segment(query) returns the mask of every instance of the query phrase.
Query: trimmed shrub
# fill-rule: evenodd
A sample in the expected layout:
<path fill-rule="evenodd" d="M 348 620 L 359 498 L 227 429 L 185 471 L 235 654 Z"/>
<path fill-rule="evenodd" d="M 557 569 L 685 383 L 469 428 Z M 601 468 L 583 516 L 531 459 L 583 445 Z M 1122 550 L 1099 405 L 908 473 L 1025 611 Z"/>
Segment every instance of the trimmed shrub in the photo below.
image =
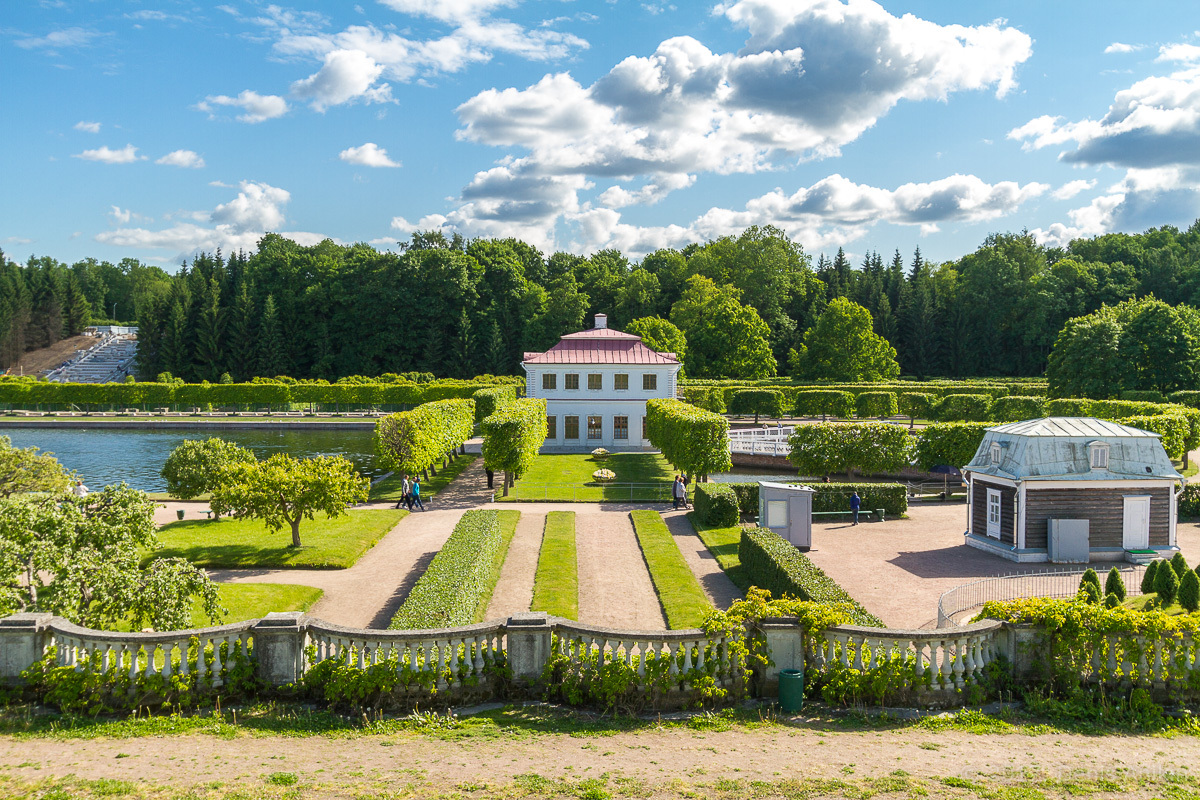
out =
<path fill-rule="evenodd" d="M 1112 420 L 1116 418 L 1138 415 L 1154 415 L 1160 413 L 1162 409 L 1159 404 L 1140 401 L 1112 400 L 1094 400 L 1090 402 L 1088 415 L 1098 418 Z"/>
<path fill-rule="evenodd" d="M 931 419 L 937 400 L 936 395 L 918 392 L 906 392 L 898 395 L 898 405 L 900 412 L 914 420 L 918 418 Z"/>
<path fill-rule="evenodd" d="M 742 415 L 754 414 L 756 424 L 760 415 L 770 418 L 781 418 L 784 414 L 784 396 L 782 391 L 770 389 L 741 389 L 733 392 L 728 413 Z"/>
<path fill-rule="evenodd" d="M 1155 578 L 1160 562 L 1159 560 L 1154 560 L 1149 563 L 1141 581 L 1140 587 L 1142 594 L 1151 594 L 1155 592 Z"/>
<path fill-rule="evenodd" d="M 532 464 L 547 436 L 546 400 L 537 398 L 523 398 L 509 402 L 484 419 L 481 424 L 483 436 L 482 452 L 486 468 L 506 472 L 505 496 L 512 479 L 525 473 Z"/>
<path fill-rule="evenodd" d="M 1184 415 L 1175 413 L 1168 413 L 1149 416 L 1137 416 L 1113 419 L 1116 423 L 1159 434 L 1162 445 L 1171 459 L 1180 460 L 1186 456 L 1185 445 L 1190 432 L 1190 423 Z"/>
<path fill-rule="evenodd" d="M 928 426 L 921 432 L 917 442 L 916 453 L 917 464 L 922 469 L 929 470 L 937 466 L 944 465 L 960 468 L 973 460 L 988 428 L 993 427 L 993 423 L 979 422 L 963 422 L 961 423 L 939 423 Z"/>
<path fill-rule="evenodd" d="M 1181 607 L 1190 612 L 1195 612 L 1200 609 L 1200 578 L 1195 571 L 1188 571 L 1181 580 L 1177 598 Z"/>
<path fill-rule="evenodd" d="M 475 402 L 475 420 L 477 424 L 508 403 L 516 400 L 518 396 L 518 386 L 493 386 L 477 390 L 472 394 L 472 398 Z"/>
<path fill-rule="evenodd" d="M 1165 562 L 1155 571 L 1154 582 L 1154 589 L 1159 599 L 1161 606 L 1165 608 L 1174 602 L 1179 590 L 1179 579 L 1174 569 L 1170 568 L 1169 562 Z"/>
<path fill-rule="evenodd" d="M 999 422 L 1012 422 L 1039 418 L 1045 416 L 1045 409 L 1046 403 L 1044 398 L 1028 396 L 1007 396 L 995 400 L 991 410 L 993 419 Z"/>
<path fill-rule="evenodd" d="M 868 612 L 841 587 L 792 545 L 777 534 L 765 528 L 757 528 L 742 532 L 738 552 L 742 567 L 749 582 L 769 591 L 776 597 L 788 595 L 818 603 L 845 606 L 854 624 L 883 627 L 882 621 Z"/>
<path fill-rule="evenodd" d="M 693 476 L 705 476 L 729 470 L 732 465 L 729 448 L 728 421 L 722 416 L 673 399 L 650 399 L 646 405 L 646 437 L 674 467 Z"/>
<path fill-rule="evenodd" d="M 1081 597 L 1087 602 L 1094 605 L 1099 604 L 1101 600 L 1100 590 L 1096 584 L 1085 580 L 1081 582 L 1078 594 Z"/>
<path fill-rule="evenodd" d="M 992 419 L 989 415 L 993 400 L 992 396 L 984 394 L 953 394 L 943 397 L 936 407 L 936 418 L 940 421 L 950 422 L 959 421 L 980 421 Z"/>
<path fill-rule="evenodd" d="M 807 390 L 798 392 L 795 397 L 795 413 L 802 417 L 812 417 L 821 416 L 824 420 L 828 415 L 837 418 L 850 418 L 854 412 L 854 395 L 848 391 L 830 390 Z"/>
<path fill-rule="evenodd" d="M 1139 401 L 1157 403 L 1161 404 L 1166 402 L 1166 398 L 1162 392 L 1155 390 L 1128 390 L 1120 392 L 1120 399 L 1130 401 Z"/>
<path fill-rule="evenodd" d="M 1200 391 L 1190 390 L 1172 392 L 1169 396 L 1170 402 L 1196 409 L 1200 409 Z"/>
<path fill-rule="evenodd" d="M 1110 593 L 1105 596 L 1104 603 L 1104 607 L 1111 609 L 1119 607 L 1122 601 L 1114 594 Z"/>
<path fill-rule="evenodd" d="M 1200 516 L 1200 484 L 1190 484 L 1185 488 L 1180 496 L 1178 503 L 1178 513 L 1180 517 L 1195 518 Z"/>
<path fill-rule="evenodd" d="M 861 418 L 882 418 L 895 416 L 898 412 L 898 406 L 897 395 L 893 392 L 882 391 L 878 392 L 862 392 L 856 399 L 856 408 L 857 416 Z"/>
<path fill-rule="evenodd" d="M 837 472 L 892 473 L 901 471 L 911 463 L 914 445 L 912 437 L 904 427 L 887 423 L 868 422 L 851 424 L 816 423 L 797 426 L 788 441 L 791 448 L 789 459 L 802 475 L 819 476 Z"/>
<path fill-rule="evenodd" d="M 848 511 L 851 496 L 856 490 L 861 497 L 861 509 L 873 511 L 881 508 L 888 517 L 897 518 L 905 514 L 908 508 L 906 486 L 896 483 L 833 483 L 814 485 L 813 512 Z"/>
<path fill-rule="evenodd" d="M 472 436 L 475 415 L 474 400 L 440 400 L 424 404 L 410 411 L 393 414 L 380 418 L 375 426 L 374 443 L 380 466 L 406 474 L 415 474 L 435 466 Z"/>
<path fill-rule="evenodd" d="M 758 483 L 728 483 L 724 485 L 729 487 L 734 493 L 736 498 L 739 511 L 744 514 L 757 514 L 759 503 L 759 487 Z"/>
<path fill-rule="evenodd" d="M 1060 398 L 1047 401 L 1045 405 L 1045 415 L 1053 417 L 1082 417 L 1091 416 L 1090 407 L 1094 401 L 1084 398 Z"/>
<path fill-rule="evenodd" d="M 1127 598 L 1127 591 L 1125 586 L 1119 569 L 1112 567 L 1108 573 L 1104 587 L 1106 595 L 1115 596 L 1122 602 Z"/>
<path fill-rule="evenodd" d="M 722 414 L 726 412 L 725 392 L 722 388 L 706 387 L 685 387 L 678 390 L 679 399 L 697 407 L 713 413 Z"/>
<path fill-rule="evenodd" d="M 1098 576 L 1095 570 L 1089 567 L 1084 573 L 1081 579 L 1080 588 L 1082 590 L 1085 584 L 1093 584 L 1096 591 L 1097 603 L 1103 594 Z"/>
<path fill-rule="evenodd" d="M 696 513 L 708 525 L 716 527 L 730 527 L 740 523 L 738 497 L 727 484 L 715 483 L 697 484 L 693 499 Z"/>
<path fill-rule="evenodd" d="M 1182 580 L 1185 574 L 1190 571 L 1186 559 L 1181 552 L 1176 552 L 1169 563 L 1179 579 Z"/>
<path fill-rule="evenodd" d="M 493 510 L 470 510 L 464 513 L 451 535 L 434 558 L 390 623 L 389 629 L 419 629 L 463 626 L 472 624 L 485 593 L 490 593 L 494 585 L 493 573 L 503 541 L 498 512 Z"/>

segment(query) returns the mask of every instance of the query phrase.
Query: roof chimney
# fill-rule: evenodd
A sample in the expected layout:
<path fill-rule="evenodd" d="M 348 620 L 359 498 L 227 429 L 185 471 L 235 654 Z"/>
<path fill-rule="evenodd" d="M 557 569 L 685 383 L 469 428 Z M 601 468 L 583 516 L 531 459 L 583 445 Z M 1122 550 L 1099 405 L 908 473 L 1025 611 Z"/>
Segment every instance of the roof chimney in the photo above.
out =
<path fill-rule="evenodd" d="M 603 313 L 596 313 L 595 318 L 594 329 L 603 329 L 607 328 L 607 315 Z"/>

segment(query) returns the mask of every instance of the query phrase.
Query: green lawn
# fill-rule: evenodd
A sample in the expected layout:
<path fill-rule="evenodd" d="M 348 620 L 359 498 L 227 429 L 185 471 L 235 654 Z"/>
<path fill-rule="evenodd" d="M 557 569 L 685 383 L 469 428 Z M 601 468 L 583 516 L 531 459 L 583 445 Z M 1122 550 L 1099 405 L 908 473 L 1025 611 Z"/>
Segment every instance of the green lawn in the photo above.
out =
<path fill-rule="evenodd" d="M 422 481 L 421 494 L 423 500 L 433 496 L 461 474 L 478 458 L 480 454 L 459 455 L 447 468 L 441 470 L 427 481 Z M 371 487 L 369 498 L 370 502 L 397 502 L 401 499 L 403 475 L 395 474 L 378 482 Z"/>
<path fill-rule="evenodd" d="M 738 551 L 742 530 L 741 526 L 723 527 L 711 527 L 706 525 L 695 512 L 689 512 L 687 516 L 702 541 L 717 560 L 719 565 L 730 579 L 743 593 L 747 591 L 750 585 L 742 568 Z"/>
<path fill-rule="evenodd" d="M 498 515 L 498 520 L 501 530 L 502 543 L 496 554 L 492 567 L 490 585 L 481 597 L 475 613 L 475 622 L 484 622 L 496 584 L 499 578 L 520 517 L 520 512 L 515 510 L 499 510 Z"/>
<path fill-rule="evenodd" d="M 193 628 L 208 627 L 214 624 L 226 624 L 251 619 L 265 617 L 267 613 L 275 611 L 306 611 L 323 596 L 323 591 L 313 587 L 298 585 L 264 583 L 260 584 L 222 584 L 217 587 L 221 603 L 228 611 L 227 616 L 215 623 L 209 622 L 198 600 L 193 603 L 192 616 L 189 626 Z M 128 622 L 115 626 L 115 630 L 130 631 Z"/>
<path fill-rule="evenodd" d="M 675 474 L 663 456 L 657 453 L 615 453 L 598 462 L 588 453 L 575 454 L 540 454 L 528 472 L 518 480 L 508 499 L 497 496 L 497 500 L 518 501 L 539 501 L 543 500 L 577 502 L 618 501 L 658 501 L 669 502 L 671 498 L 671 483 Z M 608 468 L 616 474 L 613 484 L 650 484 L 634 489 L 632 494 L 629 486 L 605 485 L 593 481 L 592 473 L 601 468 Z"/>
<path fill-rule="evenodd" d="M 304 520 L 300 525 L 301 548 L 292 548 L 289 529 L 270 532 L 262 522 L 255 520 L 188 520 L 167 524 L 157 532 L 164 547 L 152 554 L 157 557 L 182 557 L 199 566 L 213 568 L 294 568 L 337 569 L 350 567 L 400 521 L 409 512 L 401 510 L 350 510 L 347 514 L 331 519 L 319 513 L 314 520 Z"/>
<path fill-rule="evenodd" d="M 631 512 L 634 528 L 670 629 L 698 628 L 713 608 L 683 556 L 660 514 L 652 510 L 638 510 Z"/>
<path fill-rule="evenodd" d="M 531 609 L 574 620 L 578 620 L 578 571 L 576 545 L 575 512 L 565 511 L 552 511 L 547 514 L 543 538 L 540 550 Z"/>
<path fill-rule="evenodd" d="M 1136 611 L 1145 611 L 1152 602 L 1157 603 L 1157 593 L 1127 598 L 1122 605 Z M 1190 613 L 1176 602 L 1164 609 L 1155 608 L 1154 610 L 1163 610 L 1167 614 L 1173 616 L 1182 616 Z"/>

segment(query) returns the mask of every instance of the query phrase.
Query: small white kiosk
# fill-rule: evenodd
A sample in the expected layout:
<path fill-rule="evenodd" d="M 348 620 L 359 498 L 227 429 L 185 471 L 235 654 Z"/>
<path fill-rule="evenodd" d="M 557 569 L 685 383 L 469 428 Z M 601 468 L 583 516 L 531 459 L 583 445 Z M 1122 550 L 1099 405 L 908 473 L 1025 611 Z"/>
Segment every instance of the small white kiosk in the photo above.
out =
<path fill-rule="evenodd" d="M 769 482 L 759 482 L 759 525 L 775 532 L 801 550 L 806 552 L 811 546 L 812 506 L 814 490 L 806 486 L 795 484 L 785 484 Z"/>

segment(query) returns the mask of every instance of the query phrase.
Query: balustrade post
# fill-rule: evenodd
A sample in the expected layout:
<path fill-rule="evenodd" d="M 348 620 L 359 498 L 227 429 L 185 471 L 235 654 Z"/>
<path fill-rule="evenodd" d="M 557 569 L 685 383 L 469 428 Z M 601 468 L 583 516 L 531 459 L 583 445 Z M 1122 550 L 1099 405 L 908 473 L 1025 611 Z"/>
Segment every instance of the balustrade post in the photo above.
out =
<path fill-rule="evenodd" d="M 249 630 L 253 638 L 257 676 L 269 686 L 278 686 L 298 683 L 302 677 L 303 667 L 303 654 L 307 631 L 307 624 L 303 612 L 272 612 L 260 620 Z"/>
<path fill-rule="evenodd" d="M 540 677 L 551 655 L 552 627 L 547 614 L 543 612 L 528 612 L 511 616 L 505 623 L 507 637 L 508 663 L 514 679 L 520 682 L 533 683 Z"/>
<path fill-rule="evenodd" d="M 775 697 L 778 693 L 780 671 L 786 669 L 804 670 L 803 630 L 795 617 L 765 618 L 760 624 L 760 628 L 763 633 L 771 663 L 764 671 L 762 687 L 763 695 Z"/>
<path fill-rule="evenodd" d="M 50 634 L 48 629 L 54 615 L 47 613 L 25 613 L 13 615 L 0 619 L 0 683 L 10 684 L 21 682 L 20 673 L 42 658 L 49 642 Z"/>

